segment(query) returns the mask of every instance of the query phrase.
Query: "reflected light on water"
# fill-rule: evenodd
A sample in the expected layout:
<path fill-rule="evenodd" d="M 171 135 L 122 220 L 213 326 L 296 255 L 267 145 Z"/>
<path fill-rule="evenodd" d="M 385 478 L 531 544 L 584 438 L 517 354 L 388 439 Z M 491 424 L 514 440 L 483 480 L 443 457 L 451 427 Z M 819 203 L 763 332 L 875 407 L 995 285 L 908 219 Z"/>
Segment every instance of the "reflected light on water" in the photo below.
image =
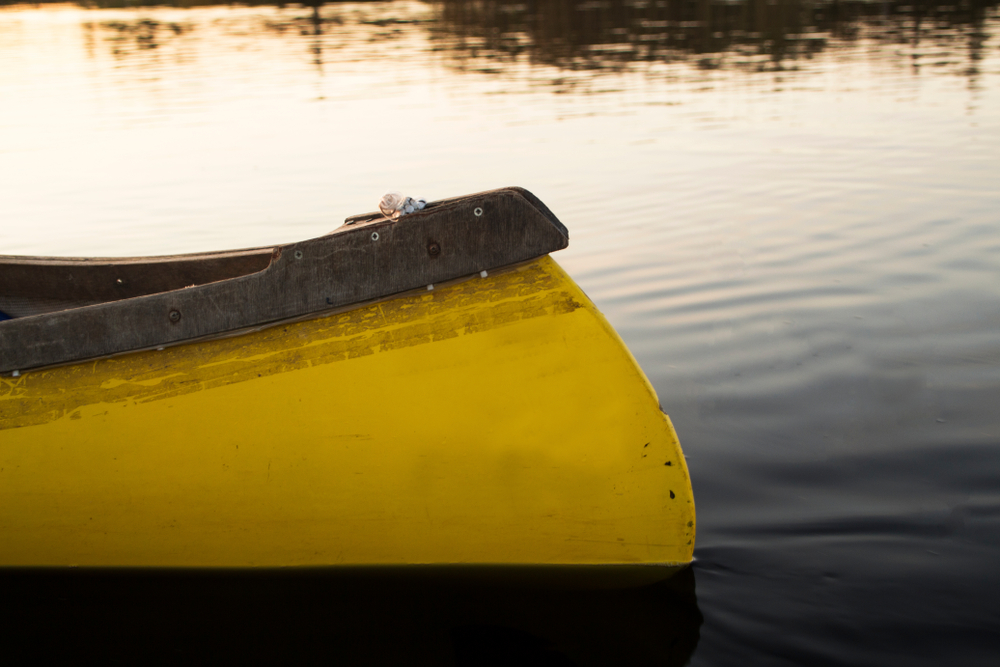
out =
<path fill-rule="evenodd" d="M 0 82 L 8 103 L 0 110 L 6 214 L 14 222 L 0 230 L 0 241 L 10 253 L 123 255 L 186 251 L 271 243 L 324 233 L 347 215 L 370 210 L 385 189 L 404 189 L 437 198 L 517 182 L 536 192 L 602 250 L 629 247 L 626 226 L 603 224 L 608 218 L 645 217 L 669 196 L 670 218 L 680 221 L 739 199 L 742 212 L 783 210 L 789 196 L 835 206 L 835 198 L 817 198 L 811 180 L 781 184 L 749 173 L 805 167 L 827 186 L 856 188 L 865 175 L 843 170 L 859 146 L 900 160 L 878 168 L 894 177 L 919 176 L 930 167 L 918 154 L 907 154 L 905 133 L 940 122 L 935 107 L 946 106 L 953 121 L 980 121 L 976 110 L 995 92 L 981 81 L 996 74 L 996 50 L 987 48 L 996 24 L 995 3 L 921 8 L 902 4 L 632 3 L 543 3 L 534 9 L 515 3 L 392 2 L 295 6 L 221 6 L 82 8 L 70 4 L 0 9 L 0 56 L 6 64 Z M 658 233 L 678 230 L 658 222 Z M 575 241 L 572 253 L 591 250 Z"/>

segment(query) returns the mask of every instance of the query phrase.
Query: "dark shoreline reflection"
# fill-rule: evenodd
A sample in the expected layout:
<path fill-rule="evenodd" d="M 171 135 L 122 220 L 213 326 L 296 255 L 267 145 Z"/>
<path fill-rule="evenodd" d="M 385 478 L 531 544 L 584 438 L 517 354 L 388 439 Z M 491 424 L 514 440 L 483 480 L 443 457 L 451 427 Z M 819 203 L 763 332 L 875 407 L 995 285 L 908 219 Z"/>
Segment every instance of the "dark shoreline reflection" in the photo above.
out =
<path fill-rule="evenodd" d="M 825 49 L 831 40 L 854 41 L 864 38 L 884 43 L 913 46 L 923 40 L 940 47 L 968 46 L 970 60 L 980 60 L 985 36 L 981 30 L 988 11 L 998 6 L 997 0 L 968 0 L 956 3 L 898 0 L 892 2 L 776 0 L 669 0 L 657 2 L 641 0 L 560 0 L 524 2 L 503 1 L 468 3 L 457 0 L 438 0 L 444 29 L 457 37 L 450 49 L 473 56 L 489 53 L 496 58 L 516 59 L 525 53 L 532 62 L 568 69 L 620 69 L 628 63 L 693 60 L 702 68 L 732 67 L 757 71 L 780 69 Z M 968 39 L 964 45 L 954 43 L 959 36 Z"/>
<path fill-rule="evenodd" d="M 2 630 L 5 657 L 25 655 L 37 664 L 43 656 L 96 657 L 105 663 L 147 664 L 195 659 L 204 664 L 300 664 L 304 663 L 349 664 L 562 665 L 653 664 L 680 667 L 688 662 L 697 644 L 702 620 L 696 601 L 692 568 L 686 568 L 666 581 L 651 585 L 616 589 L 541 584 L 505 577 L 502 569 L 439 568 L 350 568 L 342 570 L 294 569 L 249 571 L 227 570 L 0 570 L 7 621 Z"/>
<path fill-rule="evenodd" d="M 1000 0 L 961 0 L 957 2 L 918 0 L 809 2 L 805 0 L 553 0 L 540 1 L 486 0 L 477 3 L 458 0 L 427 0 L 435 16 L 425 21 L 382 19 L 398 30 L 427 30 L 432 50 L 442 55 L 448 66 L 456 70 L 504 74 L 504 68 L 522 62 L 566 71 L 619 72 L 657 64 L 688 63 L 703 71 L 725 69 L 752 72 L 779 72 L 799 70 L 819 53 L 864 40 L 887 47 L 881 57 L 918 72 L 923 68 L 977 78 L 986 40 L 985 21 L 1000 5 Z M 231 6 L 301 7 L 309 12 L 286 22 L 266 22 L 263 30 L 311 39 L 309 50 L 315 65 L 323 67 L 323 49 L 335 46 L 326 40 L 323 24 L 344 25 L 338 2 L 275 3 L 252 0 Z M 118 56 L 122 41 L 134 37 L 137 49 L 155 49 L 163 39 L 182 34 L 192 26 L 161 24 L 142 17 L 133 22 L 109 22 L 100 26 L 112 31 L 113 52 Z M 195 7 L 224 6 L 229 3 L 193 0 L 167 2 L 118 0 L 76 3 L 86 8 Z M 391 3 L 369 3 L 391 8 Z M 0 0 L 0 6 L 17 4 Z"/>

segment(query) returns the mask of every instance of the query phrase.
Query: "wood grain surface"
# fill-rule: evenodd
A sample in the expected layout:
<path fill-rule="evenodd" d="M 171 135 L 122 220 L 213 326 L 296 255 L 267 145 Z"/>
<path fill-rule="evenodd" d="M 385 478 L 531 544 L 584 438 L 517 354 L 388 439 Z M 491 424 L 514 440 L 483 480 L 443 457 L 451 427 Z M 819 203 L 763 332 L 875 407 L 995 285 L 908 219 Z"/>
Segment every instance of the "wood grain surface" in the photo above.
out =
<path fill-rule="evenodd" d="M 349 217 L 343 226 L 327 235 L 310 240 L 264 248 L 157 258 L 87 259 L 0 257 L 0 302 L 57 303 L 61 310 L 0 321 L 0 373 L 63 364 L 200 338 L 309 315 L 380 298 L 543 256 L 568 246 L 568 232 L 548 208 L 526 189 L 511 187 L 429 203 L 425 209 L 392 221 L 375 213 Z"/>

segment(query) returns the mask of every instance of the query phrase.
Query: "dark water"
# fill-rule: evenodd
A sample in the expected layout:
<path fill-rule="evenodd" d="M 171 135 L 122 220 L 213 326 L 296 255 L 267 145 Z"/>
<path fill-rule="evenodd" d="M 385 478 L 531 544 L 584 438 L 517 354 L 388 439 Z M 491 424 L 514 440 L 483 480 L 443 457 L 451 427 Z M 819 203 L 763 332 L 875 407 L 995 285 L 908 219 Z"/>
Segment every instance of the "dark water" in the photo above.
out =
<path fill-rule="evenodd" d="M 675 588 L 553 599 L 534 589 L 515 594 L 443 584 L 437 608 L 412 612 L 411 582 L 380 589 L 396 613 L 369 607 L 349 625 L 359 637 L 379 623 L 404 634 L 401 618 L 420 616 L 466 664 L 615 664 L 669 664 L 840 665 L 995 665 L 1000 653 L 1000 15 L 996 2 L 412 2 L 158 7 L 53 5 L 0 7 L 0 254 L 66 255 L 160 254 L 272 243 L 323 234 L 349 214 L 369 211 L 387 188 L 433 199 L 515 183 L 533 191 L 570 227 L 571 248 L 557 257 L 619 330 L 656 388 L 688 455 L 699 516 L 695 567 Z M 277 634 L 290 643 L 324 647 L 323 635 Z M 471 615 L 469 624 L 453 621 L 455 608 Z"/>
<path fill-rule="evenodd" d="M 99 664 L 295 664 L 513 666 L 547 666 L 625 664 L 685 665 L 697 643 L 701 617 L 694 595 L 694 573 L 688 569 L 666 581 L 644 587 L 594 587 L 591 579 L 582 587 L 579 575 L 555 567 L 537 571 L 448 566 L 420 568 L 359 568 L 314 571 L 299 569 L 260 571 L 160 571 L 153 574 L 123 571 L 0 572 L 6 617 L 2 630 L 4 657 L 25 664 L 78 661 L 80 657 L 100 657 Z"/>

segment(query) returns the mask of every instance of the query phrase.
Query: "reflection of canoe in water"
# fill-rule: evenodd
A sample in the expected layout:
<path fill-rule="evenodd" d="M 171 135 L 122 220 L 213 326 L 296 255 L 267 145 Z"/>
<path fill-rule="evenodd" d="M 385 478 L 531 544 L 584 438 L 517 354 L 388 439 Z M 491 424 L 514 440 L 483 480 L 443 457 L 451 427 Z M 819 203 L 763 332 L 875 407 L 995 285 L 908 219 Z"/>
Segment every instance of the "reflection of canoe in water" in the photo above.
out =
<path fill-rule="evenodd" d="M 407 567 L 350 568 L 194 569 L 107 570 L 99 568 L 0 569 L 5 619 L 2 632 L 5 665 L 42 665 L 48 656 L 66 664 L 121 664 L 300 665 L 565 666 L 650 665 L 680 667 L 687 664 L 698 641 L 701 617 L 696 603 L 692 568 L 650 585 L 590 588 L 512 584 L 493 575 L 513 568 L 461 568 Z"/>
<path fill-rule="evenodd" d="M 0 309 L 14 318 L 0 324 L 0 566 L 244 567 L 409 564 L 590 565 L 688 564 L 694 547 L 694 508 L 686 465 L 670 422 L 661 412 L 652 388 L 615 332 L 571 279 L 546 254 L 566 246 L 566 230 L 530 192 L 511 188 L 439 202 L 399 220 L 360 215 L 328 236 L 275 248 L 142 260 L 72 260 L 0 258 Z M 668 576 L 674 568 L 639 568 L 650 578 Z"/>

